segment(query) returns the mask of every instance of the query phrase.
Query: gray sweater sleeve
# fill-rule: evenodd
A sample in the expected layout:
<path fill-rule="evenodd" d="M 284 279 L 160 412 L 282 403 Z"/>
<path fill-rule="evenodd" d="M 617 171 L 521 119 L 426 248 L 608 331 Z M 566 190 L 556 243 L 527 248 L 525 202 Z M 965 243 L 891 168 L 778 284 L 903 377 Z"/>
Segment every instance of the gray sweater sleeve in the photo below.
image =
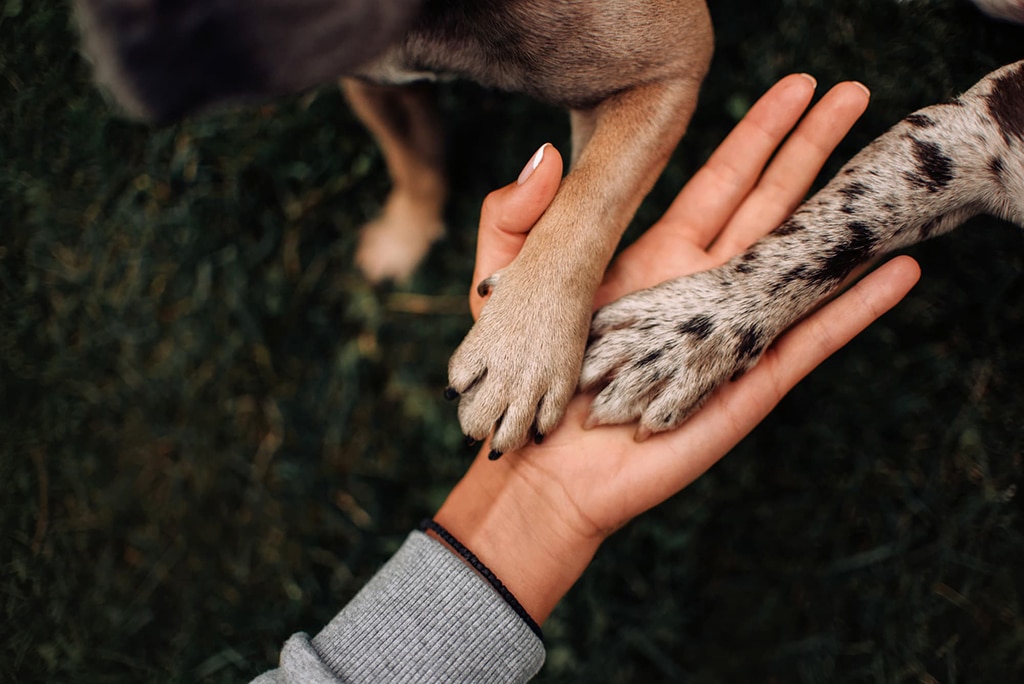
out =
<path fill-rule="evenodd" d="M 302 633 L 291 636 L 282 649 L 279 668 L 257 678 L 252 684 L 333 684 L 337 682 L 527 682 L 541 669 L 545 656 L 542 642 L 490 585 L 444 546 L 421 532 L 412 532 L 403 545 L 341 612 L 313 639 Z"/>

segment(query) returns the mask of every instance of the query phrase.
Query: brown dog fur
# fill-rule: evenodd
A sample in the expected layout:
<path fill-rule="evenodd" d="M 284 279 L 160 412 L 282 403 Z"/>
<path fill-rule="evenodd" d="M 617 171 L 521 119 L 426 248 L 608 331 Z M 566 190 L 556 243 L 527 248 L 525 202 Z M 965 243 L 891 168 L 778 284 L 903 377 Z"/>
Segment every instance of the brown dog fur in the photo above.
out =
<path fill-rule="evenodd" d="M 570 173 L 516 261 L 485 282 L 492 295 L 479 320 L 450 361 L 451 390 L 461 395 L 459 414 L 465 433 L 480 440 L 492 433 L 495 453 L 511 450 L 555 427 L 576 387 L 590 320 L 593 294 L 625 226 L 663 168 L 689 121 L 712 53 L 712 31 L 706 4 L 697 0 L 426 0 L 419 5 L 405 0 L 182 0 L 176 4 L 145 0 L 75 0 L 88 52 L 97 64 L 97 75 L 133 113 L 160 119 L 173 118 L 224 99 L 245 99 L 292 91 L 348 75 L 345 88 L 355 108 L 380 141 L 395 185 L 381 218 L 366 230 L 357 259 L 372 278 L 405 276 L 439 234 L 445 185 L 434 115 L 423 96 L 401 87 L 414 81 L 449 76 L 468 78 L 490 87 L 521 92 L 570 110 L 574 147 Z"/>

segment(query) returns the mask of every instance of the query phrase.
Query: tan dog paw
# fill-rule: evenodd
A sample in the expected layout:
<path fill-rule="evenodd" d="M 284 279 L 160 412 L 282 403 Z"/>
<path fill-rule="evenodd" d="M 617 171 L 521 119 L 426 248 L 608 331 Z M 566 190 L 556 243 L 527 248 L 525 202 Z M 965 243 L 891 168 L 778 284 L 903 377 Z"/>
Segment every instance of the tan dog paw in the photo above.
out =
<path fill-rule="evenodd" d="M 556 427 L 575 391 L 590 319 L 590 307 L 580 296 L 562 296 L 557 288 L 541 287 L 513 265 L 485 281 L 491 296 L 478 321 L 454 354 L 449 365 L 449 398 L 460 397 L 459 418 L 464 434 L 480 441 L 492 433 L 492 458 L 523 446 L 531 437 L 538 439 Z"/>

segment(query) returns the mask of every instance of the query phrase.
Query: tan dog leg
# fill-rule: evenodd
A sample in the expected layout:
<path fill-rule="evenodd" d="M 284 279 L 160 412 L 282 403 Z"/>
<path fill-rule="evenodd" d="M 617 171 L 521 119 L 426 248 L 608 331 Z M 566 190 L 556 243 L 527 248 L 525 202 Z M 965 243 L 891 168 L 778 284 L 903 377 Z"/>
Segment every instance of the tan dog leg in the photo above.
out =
<path fill-rule="evenodd" d="M 549 209 L 539 221 L 515 262 L 483 283 L 492 293 L 479 319 L 453 357 L 449 369 L 450 388 L 461 395 L 459 418 L 466 435 L 482 440 L 494 429 L 492 448 L 496 454 L 520 447 L 532 433 L 542 435 L 554 428 L 575 391 L 590 322 L 594 293 L 626 225 L 655 181 L 681 137 L 695 107 L 700 78 L 644 85 L 615 95 L 591 110 L 573 112 L 574 140 L 586 145 L 573 153 L 574 165 Z"/>
<path fill-rule="evenodd" d="M 356 262 L 370 280 L 376 282 L 389 279 L 400 281 L 408 278 L 436 240 L 444 234 L 442 214 L 447 192 L 443 166 L 443 139 L 430 88 L 421 84 L 406 86 L 381 86 L 346 78 L 341 85 L 353 109 L 377 139 L 385 159 L 393 184 L 379 217 L 364 227 L 356 256 Z"/>

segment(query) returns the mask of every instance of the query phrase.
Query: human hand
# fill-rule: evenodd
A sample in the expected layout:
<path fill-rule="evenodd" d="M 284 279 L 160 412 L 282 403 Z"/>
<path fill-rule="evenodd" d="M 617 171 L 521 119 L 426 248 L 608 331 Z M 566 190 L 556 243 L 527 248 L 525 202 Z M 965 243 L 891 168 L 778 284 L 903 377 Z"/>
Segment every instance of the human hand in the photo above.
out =
<path fill-rule="evenodd" d="M 538 445 L 531 445 L 492 464 L 487 444 L 435 517 L 500 577 L 537 621 L 542 622 L 587 566 L 601 541 L 638 514 L 660 503 L 694 481 L 748 434 L 798 381 L 896 303 L 911 289 L 920 274 L 916 262 L 905 256 L 890 261 L 782 336 L 749 373 L 722 388 L 681 428 L 635 443 L 631 425 L 584 429 L 591 394 L 575 397 L 561 426 Z M 814 82 L 804 75 L 786 76 L 763 96 L 678 196 L 662 219 L 614 262 L 594 302 L 597 307 L 632 291 L 721 264 L 779 225 L 803 199 L 825 160 L 867 106 L 867 89 L 851 82 L 836 86 L 797 124 L 813 96 Z M 482 213 L 475 283 L 512 260 L 559 185 L 562 157 L 548 145 L 525 182 L 500 189 L 486 199 Z M 484 302 L 474 290 L 469 299 L 475 315 Z"/>

